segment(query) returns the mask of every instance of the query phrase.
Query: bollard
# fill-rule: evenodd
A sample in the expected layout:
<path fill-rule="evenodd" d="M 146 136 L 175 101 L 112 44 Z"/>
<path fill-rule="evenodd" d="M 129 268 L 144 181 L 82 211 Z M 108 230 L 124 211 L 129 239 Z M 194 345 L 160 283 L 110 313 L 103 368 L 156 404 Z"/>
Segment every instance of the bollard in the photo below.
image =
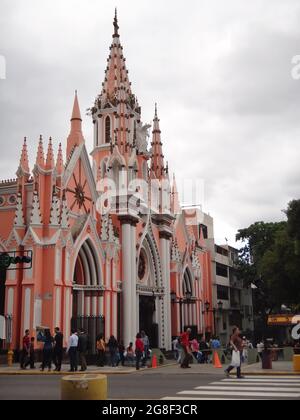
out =
<path fill-rule="evenodd" d="M 107 378 L 105 375 L 89 374 L 82 375 L 72 375 L 61 378 L 61 400 L 73 400 L 71 401 L 80 400 L 92 400 L 96 401 L 107 400 Z"/>
<path fill-rule="evenodd" d="M 295 372 L 300 373 L 300 355 L 294 355 L 293 358 L 293 362 L 294 370 Z"/>
<path fill-rule="evenodd" d="M 10 349 L 7 354 L 7 361 L 8 367 L 12 367 L 13 364 L 13 360 L 14 352 Z"/>

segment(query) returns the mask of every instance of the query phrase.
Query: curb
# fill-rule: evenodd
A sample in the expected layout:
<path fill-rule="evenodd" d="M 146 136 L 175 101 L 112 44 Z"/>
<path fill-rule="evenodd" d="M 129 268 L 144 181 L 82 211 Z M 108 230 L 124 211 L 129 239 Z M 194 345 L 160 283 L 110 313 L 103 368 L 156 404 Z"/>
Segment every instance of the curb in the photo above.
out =
<path fill-rule="evenodd" d="M 70 376 L 74 375 L 95 374 L 100 374 L 109 376 L 110 375 L 125 375 L 136 374 L 154 370 L 157 370 L 168 367 L 173 366 L 173 364 L 168 364 L 166 365 L 158 365 L 156 369 L 150 368 L 142 368 L 139 370 L 133 369 L 126 371 L 111 371 L 99 370 L 80 372 L 81 371 L 73 372 L 69 372 L 65 371 L 57 372 L 53 371 L 49 372 L 42 372 L 38 369 L 34 370 L 18 370 L 10 371 L 6 372 L 0 369 L 0 376 L 59 376 Z"/>

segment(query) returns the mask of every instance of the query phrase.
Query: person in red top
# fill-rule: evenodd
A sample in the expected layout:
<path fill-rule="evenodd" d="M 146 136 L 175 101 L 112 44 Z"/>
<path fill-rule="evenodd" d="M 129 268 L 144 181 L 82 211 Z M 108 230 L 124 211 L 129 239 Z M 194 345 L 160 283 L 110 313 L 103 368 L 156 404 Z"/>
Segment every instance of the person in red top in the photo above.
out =
<path fill-rule="evenodd" d="M 140 362 L 143 356 L 144 348 L 144 343 L 143 343 L 141 334 L 137 334 L 136 339 L 135 347 L 136 359 L 136 370 L 139 370 L 140 368 Z"/>
<path fill-rule="evenodd" d="M 25 370 L 26 369 L 27 361 L 29 360 L 30 354 L 30 331 L 28 330 L 25 331 L 25 336 L 23 337 L 22 348 L 21 356 L 20 361 L 20 365 L 21 369 Z"/>
<path fill-rule="evenodd" d="M 183 360 L 181 364 L 181 368 L 186 369 L 190 368 L 189 363 L 191 359 L 190 339 L 191 329 L 189 328 L 185 331 L 187 332 L 182 333 L 181 338 L 181 345 L 183 349 L 184 355 L 184 356 Z"/>

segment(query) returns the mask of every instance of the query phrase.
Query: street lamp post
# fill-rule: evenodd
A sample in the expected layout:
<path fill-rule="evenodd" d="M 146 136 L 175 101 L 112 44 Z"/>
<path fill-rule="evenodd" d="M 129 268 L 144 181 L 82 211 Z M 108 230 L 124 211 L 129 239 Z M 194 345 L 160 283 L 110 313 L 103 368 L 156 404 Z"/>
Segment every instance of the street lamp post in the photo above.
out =
<path fill-rule="evenodd" d="M 210 302 L 206 301 L 205 304 L 205 311 L 202 312 L 204 315 L 206 311 L 207 317 L 209 313 L 211 313 L 213 314 L 214 326 L 214 332 L 215 336 L 217 332 L 216 319 L 216 315 L 217 311 L 221 313 L 223 309 L 223 302 L 221 301 L 218 302 L 218 309 L 215 308 L 211 309 L 210 308 L 211 305 Z"/>

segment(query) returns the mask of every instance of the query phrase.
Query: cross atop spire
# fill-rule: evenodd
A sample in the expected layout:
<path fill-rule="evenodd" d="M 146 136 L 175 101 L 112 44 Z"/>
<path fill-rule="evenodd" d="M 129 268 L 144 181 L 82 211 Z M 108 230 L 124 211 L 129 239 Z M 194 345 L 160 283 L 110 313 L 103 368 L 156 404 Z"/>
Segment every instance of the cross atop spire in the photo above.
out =
<path fill-rule="evenodd" d="M 117 8 L 115 8 L 115 16 L 113 26 L 114 24 L 114 32 L 113 37 L 116 38 L 114 37 L 118 37 L 120 36 L 118 31 L 119 31 L 118 19 L 117 12 Z"/>

